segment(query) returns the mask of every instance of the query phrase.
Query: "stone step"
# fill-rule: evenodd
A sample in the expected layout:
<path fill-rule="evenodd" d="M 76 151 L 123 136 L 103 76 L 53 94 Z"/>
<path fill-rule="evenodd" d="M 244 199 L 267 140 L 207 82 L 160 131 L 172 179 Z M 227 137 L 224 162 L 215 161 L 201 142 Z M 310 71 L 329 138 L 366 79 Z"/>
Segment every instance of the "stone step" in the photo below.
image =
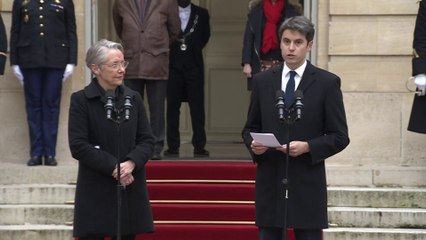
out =
<path fill-rule="evenodd" d="M 328 207 L 329 217 L 330 226 L 345 227 L 362 227 L 366 228 L 370 227 L 381 228 L 426 228 L 426 209 L 393 208 L 365 208 L 343 207 Z"/>
<path fill-rule="evenodd" d="M 368 207 L 391 208 L 426 208 L 426 188 L 422 188 L 418 187 L 414 188 L 386 187 L 344 187 L 328 186 L 328 205 L 334 207 Z"/>
<path fill-rule="evenodd" d="M 327 164 L 326 168 L 327 174 L 327 181 L 329 185 L 334 186 L 400 186 L 425 187 L 426 179 L 426 167 L 414 167 L 392 166 L 382 167 L 384 166 L 354 166 L 331 164 Z M 4 163 L 0 164 L 0 184 L 28 184 L 32 183 L 49 184 L 65 184 L 76 180 L 77 174 L 77 161 L 67 165 L 61 165 L 61 163 L 56 167 L 42 166 L 32 167 L 28 167 L 22 164 Z"/>
<path fill-rule="evenodd" d="M 330 228 L 325 230 L 324 231 L 324 239 L 329 240 L 404 240 L 426 240 L 426 229 L 400 229 L 366 228 Z M 72 227 L 63 225 L 8 225 L 10 226 L 0 225 L 0 232 L 1 240 L 32 240 L 36 239 L 51 240 L 65 240 L 72 239 Z"/>
<path fill-rule="evenodd" d="M 67 184 L 14 184 L 12 185 L 0 185 L 0 204 L 63 204 L 69 200 L 73 200 L 75 195 L 75 186 Z"/>
<path fill-rule="evenodd" d="M 426 229 L 407 229 L 385 228 L 331 228 L 324 230 L 324 239 L 329 240 L 426 240 Z"/>
<path fill-rule="evenodd" d="M 334 207 L 369 207 L 392 208 L 426 208 L 426 188 L 385 188 L 351 187 L 328 187 L 328 193 L 329 197 L 328 202 L 329 206 Z M 11 185 L 0 185 L 0 204 L 61 204 L 74 199 L 75 191 L 75 185 L 65 184 L 15 184 Z"/>
<path fill-rule="evenodd" d="M 24 225 L 29 224 L 52 225 L 62 225 L 73 220 L 73 213 L 74 205 L 35 205 L 0 205 L 0 225 Z"/>
<path fill-rule="evenodd" d="M 331 226 L 344 227 L 365 227 L 388 228 L 426 228 L 426 209 L 376 208 L 364 208 L 342 207 L 329 207 L 329 221 Z M 0 225 L 14 225 L 37 224 L 43 224 L 47 225 L 52 224 L 62 225 L 73 220 L 73 205 L 45 205 L 36 204 L 32 205 L 0 205 Z"/>

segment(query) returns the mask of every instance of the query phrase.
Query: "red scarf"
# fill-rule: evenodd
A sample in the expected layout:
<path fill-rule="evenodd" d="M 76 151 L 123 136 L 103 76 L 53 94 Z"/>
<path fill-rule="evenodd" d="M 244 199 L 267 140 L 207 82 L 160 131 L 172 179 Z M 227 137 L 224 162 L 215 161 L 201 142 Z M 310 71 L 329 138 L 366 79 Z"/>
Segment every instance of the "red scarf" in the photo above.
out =
<path fill-rule="evenodd" d="M 277 49 L 278 47 L 277 25 L 282 17 L 282 12 L 285 6 L 284 0 L 276 0 L 276 2 L 273 6 L 272 0 L 264 0 L 263 8 L 266 19 L 263 35 L 262 48 L 262 52 L 265 54 L 271 50 Z"/>

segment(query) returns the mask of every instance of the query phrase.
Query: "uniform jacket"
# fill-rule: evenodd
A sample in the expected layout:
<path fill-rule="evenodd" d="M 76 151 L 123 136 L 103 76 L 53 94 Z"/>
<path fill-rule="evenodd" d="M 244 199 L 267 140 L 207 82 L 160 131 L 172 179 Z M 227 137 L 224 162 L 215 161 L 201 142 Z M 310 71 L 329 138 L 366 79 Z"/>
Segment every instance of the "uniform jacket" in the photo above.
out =
<path fill-rule="evenodd" d="M 130 159 L 137 163 L 133 174 L 135 181 L 124 189 L 122 196 L 122 234 L 135 234 L 153 231 L 153 219 L 149 202 L 146 181 L 145 165 L 152 154 L 154 141 L 149 125 L 141 96 L 137 93 L 124 86 L 119 87 L 118 99 L 115 106 L 123 106 L 123 96 L 131 96 L 133 108 L 130 113 L 130 119 L 123 122 L 119 125 L 111 120 L 107 120 L 104 105 L 106 103 L 105 94 L 98 84 L 96 78 L 84 89 L 72 94 L 69 115 L 69 143 L 72 156 L 78 161 L 79 165 L 75 201 L 74 224 L 74 236 L 84 236 L 90 233 L 112 236 L 116 234 L 117 204 L 117 181 L 111 176 L 117 161 L 118 154 L 121 162 Z"/>
<path fill-rule="evenodd" d="M 420 1 L 420 3 L 417 17 L 415 26 L 414 35 L 413 46 L 414 52 L 412 62 L 412 72 L 413 76 L 426 73 L 426 8 L 426 1 Z M 408 130 L 420 133 L 426 133 L 426 96 L 419 96 L 415 95 L 411 114 L 409 122 Z"/>
<path fill-rule="evenodd" d="M 244 34 L 242 54 L 242 65 L 246 64 L 250 64 L 252 68 L 252 74 L 258 73 L 260 71 L 261 63 L 260 65 L 261 55 L 262 39 L 264 27 L 266 21 L 263 9 L 263 4 L 259 4 L 254 6 L 248 14 L 246 26 Z M 299 15 L 296 9 L 285 0 L 285 7 L 282 19 L 278 24 L 277 27 L 279 27 L 284 20 L 294 16 Z M 277 36 L 278 34 L 278 29 L 277 30 Z"/>
<path fill-rule="evenodd" d="M 5 65 L 6 61 L 7 43 L 7 38 L 5 28 L 2 17 L 0 14 L 0 75 L 3 75 L 4 73 Z"/>
<path fill-rule="evenodd" d="M 204 70 L 204 65 L 202 51 L 208 42 L 210 37 L 210 33 L 209 14 L 207 10 L 198 6 L 191 4 L 191 14 L 189 19 L 188 24 L 184 32 L 181 31 L 178 37 L 180 39 L 185 35 L 189 33 L 193 25 L 195 30 L 185 38 L 190 51 L 193 55 L 193 59 L 199 69 L 203 72 Z M 178 66 L 180 63 L 179 59 L 176 59 L 178 55 L 175 53 L 179 53 L 180 51 L 181 42 L 178 40 L 175 40 L 171 47 L 170 65 Z M 196 20 L 196 24 L 194 26 L 195 20 Z"/>
<path fill-rule="evenodd" d="M 318 68 L 308 63 L 298 88 L 303 92 L 304 97 L 303 101 L 304 107 L 301 119 L 290 126 L 290 140 L 307 141 L 311 151 L 296 158 L 289 157 L 288 182 L 289 195 L 288 204 L 288 227 L 317 229 L 328 227 L 326 176 L 324 163 L 325 159 L 341 151 L 349 144 L 348 131 L 342 95 L 340 88 L 340 77 Z M 271 148 L 261 155 L 252 154 L 250 146 L 252 139 L 249 133 L 254 132 L 274 133 L 281 144 L 287 144 L 288 133 L 286 124 L 281 124 L 279 120 L 275 97 L 276 91 L 281 89 L 281 79 L 283 64 L 267 71 L 257 74 L 253 79 L 253 87 L 247 121 L 243 130 L 242 135 L 245 143 L 257 165 L 256 178 L 256 194 L 255 198 L 256 214 L 256 225 L 264 227 L 283 227 L 284 213 L 284 188 L 282 184 L 285 174 L 285 164 L 286 154 Z"/>
<path fill-rule="evenodd" d="M 147 0 L 145 15 L 143 22 L 140 19 L 139 7 L 136 0 L 116 0 L 113 7 L 113 19 L 117 35 L 121 40 L 124 47 L 124 58 L 129 61 L 129 65 L 126 70 L 126 79 L 148 79 L 153 80 L 157 79 L 164 80 L 168 79 L 170 45 L 176 38 L 180 31 L 180 21 L 178 9 L 178 5 L 176 0 Z"/>
<path fill-rule="evenodd" d="M 22 68 L 38 68 L 42 67 L 55 68 L 64 68 L 68 64 L 77 64 L 77 40 L 74 5 L 72 0 L 62 0 L 58 1 L 50 0 L 45 0 L 43 4 L 39 1 L 14 0 L 12 11 L 12 20 L 10 42 L 10 57 L 11 65 L 18 65 Z"/>

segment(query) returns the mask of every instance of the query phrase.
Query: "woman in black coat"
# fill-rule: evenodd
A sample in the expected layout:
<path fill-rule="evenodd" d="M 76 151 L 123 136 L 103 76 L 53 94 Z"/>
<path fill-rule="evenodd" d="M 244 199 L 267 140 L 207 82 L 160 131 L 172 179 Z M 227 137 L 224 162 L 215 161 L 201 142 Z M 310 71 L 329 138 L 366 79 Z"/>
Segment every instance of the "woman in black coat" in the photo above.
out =
<path fill-rule="evenodd" d="M 248 90 L 251 90 L 251 82 L 253 75 L 261 71 L 266 70 L 273 66 L 277 65 L 283 61 L 279 47 L 278 34 L 278 28 L 287 18 L 299 15 L 303 12 L 303 7 L 299 0 L 251 0 L 249 3 L 249 12 L 247 18 L 246 28 L 244 34 L 242 54 L 242 60 L 243 72 L 247 77 L 247 86 Z M 265 39 L 269 39 L 270 42 L 272 38 L 275 38 L 277 44 L 265 44 Z M 268 26 L 274 26 L 269 31 L 267 26 Z M 265 36 L 269 33 L 269 37 Z"/>
<path fill-rule="evenodd" d="M 121 227 L 122 239 L 134 239 L 137 234 L 149 232 L 153 232 L 153 219 L 149 201 L 146 182 L 145 165 L 152 155 L 154 143 L 142 98 L 138 93 L 123 85 L 125 69 L 129 63 L 124 60 L 122 45 L 106 40 L 100 40 L 89 49 L 86 56 L 86 63 L 95 77 L 89 85 L 82 90 L 72 94 L 69 116 L 69 143 L 72 156 L 79 161 L 79 167 L 75 200 L 74 221 L 74 236 L 82 240 L 100 240 L 107 236 L 116 236 L 117 222 L 117 180 L 120 176 L 122 201 L 121 208 Z M 117 175 L 117 159 L 120 163 L 121 174 Z M 106 118 L 108 110 L 111 114 L 111 119 Z"/>

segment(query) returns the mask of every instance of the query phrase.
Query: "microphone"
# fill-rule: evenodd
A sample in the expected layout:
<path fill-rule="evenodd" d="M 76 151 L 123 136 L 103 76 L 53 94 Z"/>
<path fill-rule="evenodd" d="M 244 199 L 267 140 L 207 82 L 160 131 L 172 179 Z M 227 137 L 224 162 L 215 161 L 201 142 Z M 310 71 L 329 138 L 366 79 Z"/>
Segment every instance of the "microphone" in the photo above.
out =
<path fill-rule="evenodd" d="M 278 109 L 278 113 L 279 119 L 280 121 L 284 121 L 284 110 L 285 106 L 284 101 L 284 92 L 281 90 L 277 90 L 276 93 L 276 105 L 275 105 Z"/>
<path fill-rule="evenodd" d="M 113 90 L 108 90 L 106 93 L 106 97 L 107 101 L 105 105 L 104 106 L 106 113 L 107 119 L 110 120 L 112 119 L 112 112 L 114 108 L 114 102 L 115 94 Z"/>
<path fill-rule="evenodd" d="M 296 90 L 294 94 L 294 107 L 296 111 L 296 121 L 300 119 L 301 119 L 302 111 L 302 110 L 304 106 L 302 102 L 303 98 L 303 92 L 299 90 Z"/>
<path fill-rule="evenodd" d="M 125 110 L 125 120 L 129 120 L 130 116 L 130 112 L 133 107 L 131 103 L 131 96 L 127 96 L 129 95 L 125 96 L 124 108 Z"/>

